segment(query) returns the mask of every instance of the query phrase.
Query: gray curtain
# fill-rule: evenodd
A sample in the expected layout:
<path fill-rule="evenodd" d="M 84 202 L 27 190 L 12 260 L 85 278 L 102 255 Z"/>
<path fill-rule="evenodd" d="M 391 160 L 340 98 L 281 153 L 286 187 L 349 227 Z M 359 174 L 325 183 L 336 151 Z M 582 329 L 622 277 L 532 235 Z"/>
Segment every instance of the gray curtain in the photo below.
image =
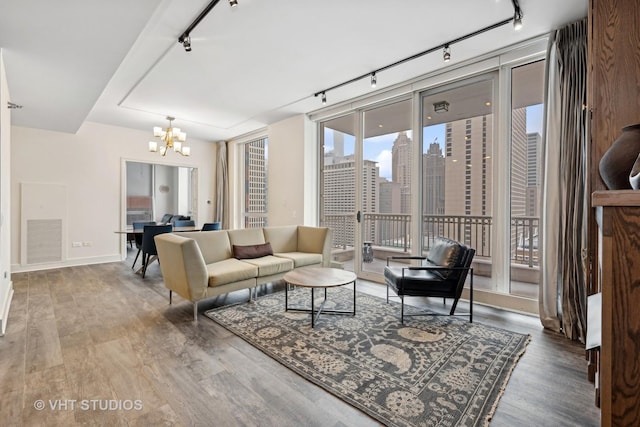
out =
<path fill-rule="evenodd" d="M 216 157 L 217 161 L 215 184 L 215 199 L 214 220 L 221 222 L 221 229 L 229 229 L 228 218 L 228 170 L 227 147 L 227 143 L 223 141 L 217 143 Z"/>
<path fill-rule="evenodd" d="M 547 328 L 563 333 L 570 339 L 584 341 L 586 330 L 586 293 L 587 215 L 588 203 L 587 184 L 587 154 L 586 109 L 587 20 L 583 19 L 553 32 L 550 38 L 547 59 L 547 65 L 543 151 L 543 160 L 541 234 L 541 272 L 539 305 L 541 322 Z"/>

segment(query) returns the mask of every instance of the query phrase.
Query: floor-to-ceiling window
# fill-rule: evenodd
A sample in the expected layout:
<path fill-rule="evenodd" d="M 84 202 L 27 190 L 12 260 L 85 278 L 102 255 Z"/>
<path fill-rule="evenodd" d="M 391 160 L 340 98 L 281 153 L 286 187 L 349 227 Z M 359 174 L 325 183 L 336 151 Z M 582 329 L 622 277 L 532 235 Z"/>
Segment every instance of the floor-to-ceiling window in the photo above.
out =
<path fill-rule="evenodd" d="M 511 94 L 510 189 L 510 232 L 509 236 L 510 256 L 510 280 L 509 292 L 513 295 L 538 299 L 539 261 L 538 237 L 540 206 L 540 184 L 543 98 L 544 80 L 544 61 L 539 61 L 510 68 Z"/>
<path fill-rule="evenodd" d="M 333 261 L 341 264 L 352 272 L 354 268 L 356 229 L 357 225 L 356 214 L 356 165 L 355 158 L 356 112 L 325 121 L 320 124 L 321 157 L 320 176 L 320 224 L 329 227 L 333 230 L 333 249 L 332 253 Z"/>
<path fill-rule="evenodd" d="M 411 212 L 414 201 L 413 170 L 413 153 L 415 145 L 411 123 L 412 117 L 412 99 L 399 100 L 362 111 L 363 134 L 362 143 L 362 165 L 361 169 L 362 185 L 361 223 L 362 239 L 362 259 L 360 265 L 361 277 L 374 278 L 382 276 L 387 256 L 400 255 L 408 255 L 411 251 Z"/>
<path fill-rule="evenodd" d="M 387 256 L 400 253 L 427 254 L 434 236 L 445 236 L 462 242 L 476 249 L 474 268 L 479 301 L 532 312 L 536 311 L 538 264 L 537 229 L 538 225 L 541 125 L 544 61 L 529 54 L 533 60 L 523 61 L 510 54 L 501 64 L 470 76 L 462 72 L 453 80 L 425 79 L 437 83 L 421 86 L 413 83 L 402 97 L 368 105 L 362 100 L 359 107 L 340 117 L 318 120 L 323 144 L 323 163 L 321 167 L 321 213 L 323 224 L 333 227 L 336 238 L 334 258 L 363 277 L 380 281 Z M 349 205 L 342 211 L 335 207 Z M 333 140 L 344 141 L 335 146 Z"/>
<path fill-rule="evenodd" d="M 267 198 L 268 196 L 267 174 L 268 160 L 268 139 L 264 137 L 247 142 L 242 145 L 243 165 L 243 172 L 242 223 L 244 228 L 257 228 L 267 226 L 268 210 Z"/>
<path fill-rule="evenodd" d="M 411 247 L 411 210 L 413 201 L 412 186 L 412 163 L 414 144 L 411 127 L 412 113 L 412 101 L 408 98 L 356 111 L 348 115 L 322 122 L 320 126 L 323 145 L 321 181 L 322 194 L 321 201 L 322 212 L 321 223 L 331 227 L 334 232 L 334 261 L 341 262 L 344 268 L 357 272 L 363 277 L 375 279 L 381 277 L 387 255 L 409 254 Z"/>
<path fill-rule="evenodd" d="M 491 278 L 492 244 L 493 174 L 494 120 L 494 96 L 498 73 L 494 72 L 423 92 L 421 99 L 422 144 L 421 161 L 421 175 L 422 209 L 421 226 L 423 255 L 426 255 L 435 237 L 442 236 L 461 242 L 475 249 L 476 288 L 492 289 Z"/>

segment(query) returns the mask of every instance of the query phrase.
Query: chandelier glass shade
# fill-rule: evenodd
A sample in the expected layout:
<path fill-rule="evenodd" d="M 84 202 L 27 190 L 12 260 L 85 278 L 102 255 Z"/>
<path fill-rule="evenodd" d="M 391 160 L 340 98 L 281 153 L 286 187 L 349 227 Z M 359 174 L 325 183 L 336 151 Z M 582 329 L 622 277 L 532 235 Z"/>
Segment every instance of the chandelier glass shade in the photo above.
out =
<path fill-rule="evenodd" d="M 154 127 L 153 130 L 154 137 L 160 138 L 160 142 L 156 141 L 149 141 L 149 152 L 160 152 L 161 156 L 166 156 L 167 151 L 171 149 L 184 156 L 190 156 L 190 147 L 184 143 L 186 140 L 186 133 L 181 131 L 181 129 L 172 126 L 173 117 L 168 116 L 169 125 L 165 130 L 160 127 Z"/>

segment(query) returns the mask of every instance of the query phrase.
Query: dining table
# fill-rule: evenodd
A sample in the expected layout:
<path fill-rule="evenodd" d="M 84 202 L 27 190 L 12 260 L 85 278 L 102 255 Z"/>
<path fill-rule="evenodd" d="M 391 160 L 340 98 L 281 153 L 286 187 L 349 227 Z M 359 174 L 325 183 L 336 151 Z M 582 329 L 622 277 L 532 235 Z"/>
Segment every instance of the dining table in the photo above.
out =
<path fill-rule="evenodd" d="M 143 234 L 145 229 L 136 229 L 134 230 L 132 226 L 127 226 L 126 230 L 117 230 L 113 233 L 120 234 L 128 236 L 127 237 L 138 234 Z M 173 227 L 172 232 L 196 232 L 201 231 L 201 227 L 195 226 L 185 226 L 183 227 Z M 144 264 L 133 273 L 137 274 L 141 272 L 144 268 Z M 149 262 L 150 264 L 157 259 L 157 255 L 153 255 Z M 159 223 L 156 225 L 163 225 L 165 224 Z"/>
<path fill-rule="evenodd" d="M 197 226 L 186 226 L 184 227 L 173 227 L 172 232 L 190 232 L 201 231 L 201 228 Z M 120 234 L 143 234 L 144 230 L 142 229 L 138 229 L 134 230 L 132 227 L 128 227 L 124 230 L 117 230 L 113 233 Z M 162 223 L 157 225 L 163 225 Z"/>

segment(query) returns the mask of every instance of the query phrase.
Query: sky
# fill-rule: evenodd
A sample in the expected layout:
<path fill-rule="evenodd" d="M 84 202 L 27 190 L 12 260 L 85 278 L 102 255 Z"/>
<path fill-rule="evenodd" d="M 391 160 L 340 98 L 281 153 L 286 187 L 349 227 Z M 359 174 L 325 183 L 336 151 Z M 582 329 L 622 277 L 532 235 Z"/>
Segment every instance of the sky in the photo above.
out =
<path fill-rule="evenodd" d="M 395 132 L 393 133 L 365 139 L 363 150 L 365 159 L 377 161 L 380 169 L 380 176 L 391 180 L 392 151 L 393 143 L 399 134 Z M 539 104 L 533 106 L 527 107 L 526 112 L 527 133 L 537 132 L 542 134 L 542 122 L 543 104 Z M 439 143 L 444 151 L 445 137 L 445 124 L 439 124 L 423 128 L 423 141 L 426 152 L 426 147 L 435 141 Z M 351 135 L 345 135 L 344 140 L 344 154 L 349 155 L 354 153 L 355 141 L 355 137 Z M 325 148 L 328 152 L 333 149 L 333 132 L 325 131 Z M 408 136 L 412 138 L 412 131 L 407 131 Z"/>

